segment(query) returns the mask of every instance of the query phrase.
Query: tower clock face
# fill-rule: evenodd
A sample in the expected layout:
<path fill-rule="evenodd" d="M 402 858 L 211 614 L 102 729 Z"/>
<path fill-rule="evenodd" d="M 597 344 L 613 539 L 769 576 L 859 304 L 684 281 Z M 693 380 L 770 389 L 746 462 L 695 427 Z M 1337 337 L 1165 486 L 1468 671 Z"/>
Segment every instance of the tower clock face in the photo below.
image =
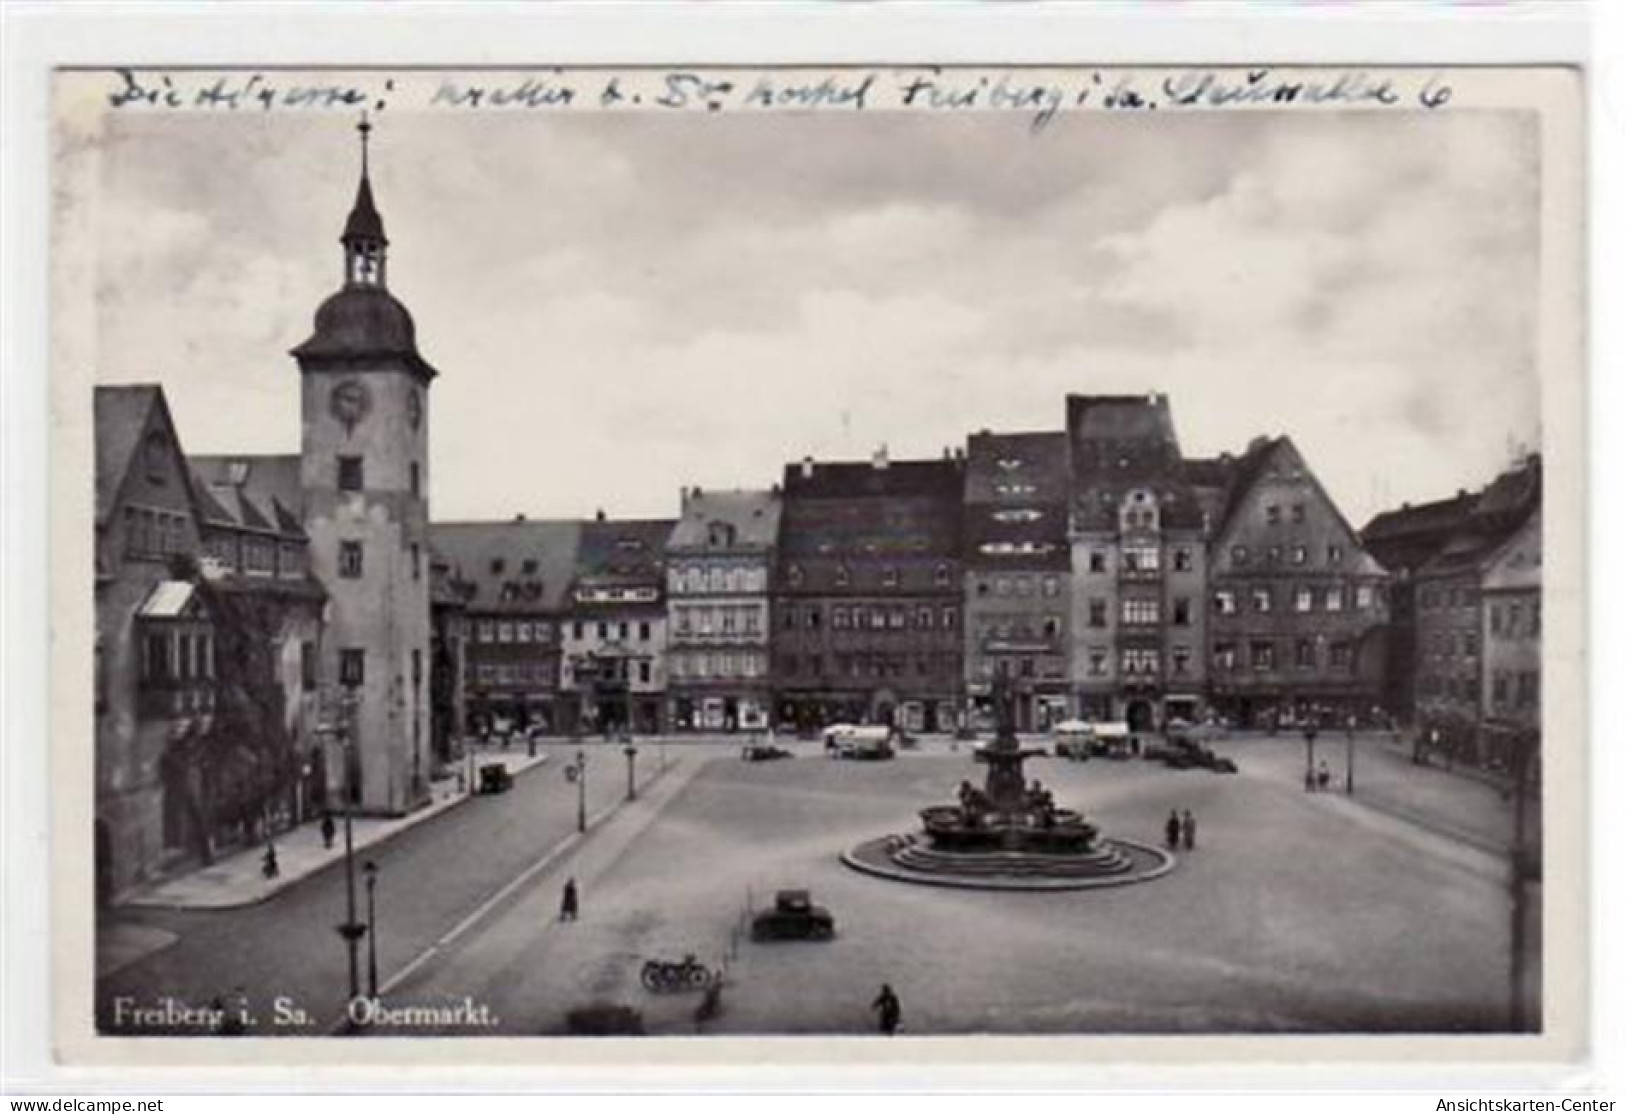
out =
<path fill-rule="evenodd" d="M 406 401 L 406 414 L 410 429 L 416 431 L 420 427 L 423 415 L 422 399 L 420 393 L 414 389 L 407 394 Z"/>
<path fill-rule="evenodd" d="M 330 397 L 330 409 L 333 416 L 343 424 L 348 435 L 366 416 L 371 407 L 371 393 L 363 382 L 354 378 L 343 380 L 334 387 Z"/>

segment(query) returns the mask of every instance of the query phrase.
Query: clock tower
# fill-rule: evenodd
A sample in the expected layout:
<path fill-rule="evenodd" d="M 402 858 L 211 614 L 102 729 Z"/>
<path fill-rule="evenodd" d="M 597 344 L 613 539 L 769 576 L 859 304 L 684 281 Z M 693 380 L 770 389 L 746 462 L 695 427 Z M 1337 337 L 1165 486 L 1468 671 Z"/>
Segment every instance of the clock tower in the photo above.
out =
<path fill-rule="evenodd" d="M 330 756 L 330 783 L 339 800 L 360 812 L 395 815 L 427 802 L 430 774 L 430 614 L 427 483 L 428 390 L 437 372 L 417 351 L 413 318 L 386 286 L 388 240 L 373 197 L 368 164 L 369 122 L 362 120 L 360 185 L 340 239 L 343 252 L 343 285 L 317 308 L 313 335 L 292 351 L 302 379 L 302 485 L 311 567 L 330 597 L 319 658 L 319 682 L 330 711 L 342 708 L 346 745 Z"/>

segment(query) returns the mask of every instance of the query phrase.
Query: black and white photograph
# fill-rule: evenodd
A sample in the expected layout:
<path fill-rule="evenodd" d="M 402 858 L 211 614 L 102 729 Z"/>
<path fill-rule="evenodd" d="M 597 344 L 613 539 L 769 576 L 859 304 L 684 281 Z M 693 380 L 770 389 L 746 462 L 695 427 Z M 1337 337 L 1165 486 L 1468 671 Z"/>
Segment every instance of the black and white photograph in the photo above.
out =
<path fill-rule="evenodd" d="M 478 70 L 63 70 L 52 89 L 52 436 L 83 465 L 54 473 L 53 534 L 80 547 L 54 569 L 81 602 L 56 620 L 76 649 L 57 689 L 54 792 L 80 841 L 73 906 L 88 927 L 83 1012 L 60 1023 L 134 1051 L 240 1038 L 545 1040 L 564 1055 L 590 1038 L 856 1038 L 892 1049 L 929 1037 L 1397 1037 L 1571 1048 L 1584 990 L 1584 780 L 1581 361 L 1581 79 L 1564 68 L 674 67 Z"/>

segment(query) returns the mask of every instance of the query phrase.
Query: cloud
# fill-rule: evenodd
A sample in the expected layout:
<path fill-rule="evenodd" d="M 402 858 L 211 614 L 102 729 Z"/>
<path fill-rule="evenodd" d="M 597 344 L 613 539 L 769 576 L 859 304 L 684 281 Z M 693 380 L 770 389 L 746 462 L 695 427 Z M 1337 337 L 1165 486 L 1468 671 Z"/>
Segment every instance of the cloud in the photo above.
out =
<path fill-rule="evenodd" d="M 976 428 L 1057 428 L 1065 392 L 1167 390 L 1191 452 L 1238 448 L 1257 432 L 1291 432 L 1341 499 L 1362 501 L 1399 459 L 1414 498 L 1487 480 L 1509 430 L 1533 435 L 1538 397 L 1533 373 L 1538 139 L 1533 119 L 1510 113 L 1418 115 L 1262 113 L 1062 117 L 1036 135 L 1022 119 L 993 115 L 395 116 L 375 133 L 374 187 L 391 237 L 391 285 L 416 315 L 423 353 L 436 364 L 432 490 L 437 515 L 671 512 L 680 483 L 765 486 L 802 453 L 864 455 L 876 445 L 931 456 Z M 348 119 L 278 116 L 231 118 L 120 116 L 103 139 L 95 224 L 103 379 L 162 378 L 192 451 L 295 447 L 298 377 L 287 355 L 339 278 L 338 232 L 355 189 L 356 151 Z"/>

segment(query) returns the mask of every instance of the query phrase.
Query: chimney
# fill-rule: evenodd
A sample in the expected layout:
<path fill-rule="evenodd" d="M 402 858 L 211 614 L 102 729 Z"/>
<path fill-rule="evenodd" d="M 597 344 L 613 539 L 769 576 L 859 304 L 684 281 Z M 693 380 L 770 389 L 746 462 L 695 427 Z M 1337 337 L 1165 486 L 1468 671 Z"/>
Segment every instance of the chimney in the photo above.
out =
<path fill-rule="evenodd" d="M 605 512 L 602 508 L 598 508 L 595 513 L 595 520 L 601 523 L 606 521 L 606 516 Z"/>
<path fill-rule="evenodd" d="M 814 471 L 814 459 L 810 456 L 805 456 L 801 462 L 800 473 L 802 479 L 811 479 Z"/>
<path fill-rule="evenodd" d="M 524 523 L 526 520 L 526 516 L 523 512 L 515 513 L 514 520 L 515 523 Z"/>
<path fill-rule="evenodd" d="M 889 465 L 888 453 L 886 445 L 882 444 L 875 452 L 872 457 L 872 466 L 878 470 L 885 470 Z"/>

